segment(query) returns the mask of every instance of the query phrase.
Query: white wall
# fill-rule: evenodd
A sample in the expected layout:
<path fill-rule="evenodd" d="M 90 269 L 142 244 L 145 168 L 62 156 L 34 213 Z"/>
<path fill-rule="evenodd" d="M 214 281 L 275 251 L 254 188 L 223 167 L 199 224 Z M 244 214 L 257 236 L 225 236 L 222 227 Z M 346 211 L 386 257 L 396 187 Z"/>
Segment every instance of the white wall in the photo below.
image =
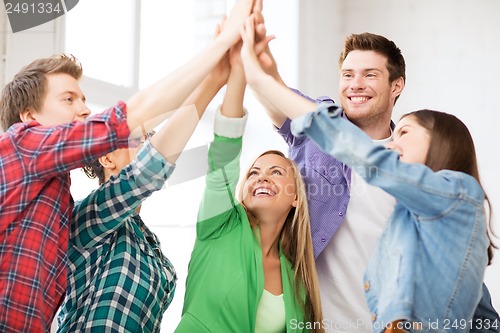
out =
<path fill-rule="evenodd" d="M 22 66 L 26 65 L 33 60 L 37 58 L 51 55 L 62 48 L 55 35 L 56 28 L 60 22 L 59 20 L 53 21 L 47 23 L 31 29 L 13 34 L 10 27 L 3 3 L 0 3 L 0 87 L 11 80 L 14 75 Z"/>
<path fill-rule="evenodd" d="M 406 87 L 396 105 L 394 120 L 398 119 L 403 113 L 423 108 L 429 108 L 455 114 L 466 123 L 474 137 L 483 184 L 491 200 L 495 214 L 493 224 L 500 235 L 500 180 L 497 173 L 500 168 L 500 152 L 497 147 L 497 135 L 500 124 L 500 107 L 495 97 L 500 89 L 500 19 L 500 0 L 407 0 L 403 1 L 391 0 L 355 0 L 333 1 L 330 5 L 327 0 L 303 0 L 300 7 L 307 7 L 303 12 L 312 17 L 301 28 L 300 58 L 308 60 L 300 63 L 299 87 L 313 96 L 326 95 L 337 97 L 338 83 L 337 62 L 342 46 L 341 38 L 352 33 L 371 32 L 383 35 L 394 41 L 402 50 L 407 66 L 407 80 Z M 493 265 L 487 269 L 486 282 L 492 294 L 495 307 L 500 310 L 500 252 L 496 250 L 496 258 Z M 324 68 L 329 77 L 325 77 L 318 68 Z M 330 29 L 320 29 L 329 25 Z"/>

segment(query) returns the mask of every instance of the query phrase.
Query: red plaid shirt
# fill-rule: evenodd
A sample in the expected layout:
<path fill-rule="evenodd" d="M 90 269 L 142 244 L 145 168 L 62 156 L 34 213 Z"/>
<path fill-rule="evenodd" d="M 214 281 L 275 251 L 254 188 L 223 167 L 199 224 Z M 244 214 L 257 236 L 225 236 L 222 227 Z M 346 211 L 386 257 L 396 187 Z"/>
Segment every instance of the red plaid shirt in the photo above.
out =
<path fill-rule="evenodd" d="M 49 332 L 54 315 L 62 301 L 65 294 L 67 274 L 68 223 L 73 207 L 73 202 L 70 192 L 70 182 L 69 171 L 82 166 L 115 149 L 127 146 L 130 132 L 126 122 L 126 104 L 120 103 L 115 107 L 94 116 L 88 118 L 86 122 L 76 122 L 55 127 L 45 127 L 34 121 L 12 125 L 6 133 L 0 136 L 0 332 Z"/>

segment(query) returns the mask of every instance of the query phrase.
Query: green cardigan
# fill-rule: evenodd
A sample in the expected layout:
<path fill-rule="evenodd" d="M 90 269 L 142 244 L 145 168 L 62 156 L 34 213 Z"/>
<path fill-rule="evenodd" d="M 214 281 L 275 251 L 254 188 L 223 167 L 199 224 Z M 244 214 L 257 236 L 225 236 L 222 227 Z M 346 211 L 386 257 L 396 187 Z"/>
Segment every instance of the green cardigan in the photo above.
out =
<path fill-rule="evenodd" d="M 245 210 L 234 198 L 234 193 L 239 174 L 239 161 L 242 138 L 232 139 L 216 135 L 209 151 L 209 171 L 206 182 L 206 188 L 198 216 L 197 237 L 189 264 L 185 298 L 182 318 L 175 332 L 184 332 L 188 333 L 203 332 L 227 333 L 234 332 L 254 333 L 257 309 L 264 287 L 264 277 L 261 247 L 256 233 L 252 230 Z M 292 265 L 280 251 L 280 258 L 287 327 L 287 332 L 301 332 L 295 323 L 304 321 L 304 312 L 296 300 L 293 289 L 294 282 Z"/>

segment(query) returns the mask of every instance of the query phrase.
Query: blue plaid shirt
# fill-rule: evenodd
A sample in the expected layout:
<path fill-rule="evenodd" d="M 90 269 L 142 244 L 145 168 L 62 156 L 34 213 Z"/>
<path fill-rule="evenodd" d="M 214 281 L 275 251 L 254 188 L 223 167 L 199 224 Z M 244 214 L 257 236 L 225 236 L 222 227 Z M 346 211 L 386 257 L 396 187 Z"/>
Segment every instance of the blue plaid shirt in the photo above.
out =
<path fill-rule="evenodd" d="M 162 315 L 171 302 L 175 291 L 176 275 L 172 264 L 161 252 L 158 238 L 143 223 L 136 210 L 143 200 L 162 187 L 174 168 L 147 141 L 138 153 L 137 159 L 124 168 L 117 177 L 113 177 L 83 200 L 75 204 L 71 224 L 69 251 L 68 284 L 66 297 L 58 317 L 59 327 L 57 332 L 159 332 Z"/>

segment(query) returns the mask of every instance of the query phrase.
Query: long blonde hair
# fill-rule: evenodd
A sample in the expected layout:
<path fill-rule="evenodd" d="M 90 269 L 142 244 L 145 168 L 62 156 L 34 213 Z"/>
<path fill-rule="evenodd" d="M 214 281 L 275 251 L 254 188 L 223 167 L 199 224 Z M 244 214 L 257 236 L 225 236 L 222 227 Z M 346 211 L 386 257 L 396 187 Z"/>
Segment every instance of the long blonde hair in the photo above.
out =
<path fill-rule="evenodd" d="M 249 169 L 261 157 L 267 155 L 277 155 L 287 160 L 293 170 L 294 176 L 297 199 L 297 206 L 291 208 L 288 214 L 279 239 L 283 253 L 292 264 L 294 269 L 294 292 L 296 298 L 302 306 L 304 310 L 306 321 L 313 323 L 314 328 L 313 332 L 324 332 L 322 325 L 322 313 L 319 292 L 319 285 L 315 265 L 310 226 L 310 221 L 307 201 L 304 182 L 300 173 L 295 163 L 284 155 L 281 151 L 273 150 L 268 150 L 258 156 L 251 165 Z M 239 189 L 237 198 L 241 202 L 247 213 L 252 228 L 258 227 L 259 221 L 246 208 L 243 204 L 243 185 L 248 177 L 248 169 L 245 176 L 240 179 Z M 305 290 L 305 301 L 301 298 Z"/>

